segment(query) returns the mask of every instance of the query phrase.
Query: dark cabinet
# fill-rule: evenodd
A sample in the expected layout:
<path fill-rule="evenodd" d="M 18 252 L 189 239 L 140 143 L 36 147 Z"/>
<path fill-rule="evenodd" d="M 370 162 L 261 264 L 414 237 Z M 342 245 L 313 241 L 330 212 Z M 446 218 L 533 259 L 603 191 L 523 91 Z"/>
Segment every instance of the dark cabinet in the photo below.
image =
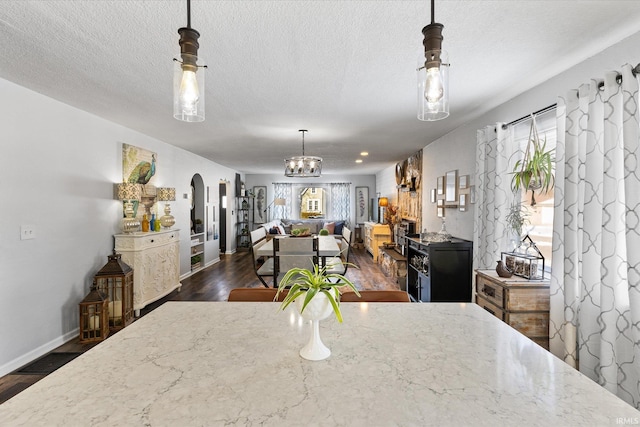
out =
<path fill-rule="evenodd" d="M 449 242 L 421 242 L 417 237 L 407 237 L 407 290 L 414 300 L 425 302 L 472 302 L 472 263 L 473 245 L 471 241 L 454 238 Z"/>

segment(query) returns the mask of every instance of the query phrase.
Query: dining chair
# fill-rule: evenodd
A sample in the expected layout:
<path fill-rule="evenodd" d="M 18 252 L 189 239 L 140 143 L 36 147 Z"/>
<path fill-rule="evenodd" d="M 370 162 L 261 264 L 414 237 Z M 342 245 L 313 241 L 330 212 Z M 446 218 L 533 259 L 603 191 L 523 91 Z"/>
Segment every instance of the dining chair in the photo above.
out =
<path fill-rule="evenodd" d="M 407 292 L 399 290 L 363 290 L 359 292 L 361 296 L 360 297 L 354 292 L 345 292 L 340 297 L 340 302 L 406 302 L 410 302 L 410 300 Z"/>
<path fill-rule="evenodd" d="M 288 292 L 287 290 L 283 290 L 278 296 L 276 301 L 277 288 L 235 288 L 230 291 L 228 299 L 229 302 L 274 302 L 272 301 L 282 302 Z"/>
<path fill-rule="evenodd" d="M 268 258 L 262 261 L 257 254 L 257 250 L 266 243 L 266 231 L 264 227 L 260 227 L 257 229 L 250 232 L 251 248 L 253 263 L 253 268 L 257 276 L 264 286 L 268 288 L 269 287 L 268 283 L 264 280 L 265 277 L 269 277 L 273 278 L 274 274 L 274 262 L 273 258 Z"/>
<path fill-rule="evenodd" d="M 319 261 L 319 249 L 317 237 L 289 237 L 273 239 L 274 280 L 274 288 L 278 288 L 278 284 L 282 279 L 288 270 L 294 268 L 302 268 L 312 270 Z"/>
<path fill-rule="evenodd" d="M 324 263 L 326 267 L 326 274 L 338 274 L 342 275 L 346 274 L 348 266 L 351 245 L 352 231 L 346 227 L 343 227 L 340 246 L 341 250 L 339 256 L 333 257 L 325 260 Z"/>

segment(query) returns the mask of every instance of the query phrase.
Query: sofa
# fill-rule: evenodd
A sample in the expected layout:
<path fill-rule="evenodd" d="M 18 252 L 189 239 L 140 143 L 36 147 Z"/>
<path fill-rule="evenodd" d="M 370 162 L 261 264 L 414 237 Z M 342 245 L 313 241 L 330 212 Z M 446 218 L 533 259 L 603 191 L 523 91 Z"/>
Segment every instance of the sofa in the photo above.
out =
<path fill-rule="evenodd" d="M 267 234 L 286 234 L 290 234 L 292 229 L 307 228 L 311 234 L 317 234 L 323 228 L 327 228 L 329 232 L 337 237 L 342 236 L 342 228 L 346 225 L 344 221 L 321 219 L 284 219 L 280 220 L 275 220 L 262 224 L 258 225 L 265 228 Z M 276 229 L 278 232 L 274 233 Z"/>
<path fill-rule="evenodd" d="M 308 228 L 311 234 L 318 234 L 319 231 L 324 228 L 328 229 L 329 233 L 339 237 L 342 235 L 342 228 L 346 225 L 346 221 L 342 220 L 320 219 L 282 219 L 281 221 L 288 235 L 292 229 Z"/>

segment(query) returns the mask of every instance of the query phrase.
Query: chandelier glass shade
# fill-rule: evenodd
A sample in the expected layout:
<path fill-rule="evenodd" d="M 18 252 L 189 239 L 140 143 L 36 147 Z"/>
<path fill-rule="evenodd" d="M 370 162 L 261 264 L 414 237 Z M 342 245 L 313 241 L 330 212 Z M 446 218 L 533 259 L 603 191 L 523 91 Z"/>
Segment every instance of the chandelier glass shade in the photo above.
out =
<path fill-rule="evenodd" d="M 304 152 L 304 134 L 308 130 L 299 130 L 302 134 L 302 156 L 295 156 L 285 159 L 285 176 L 290 177 L 321 177 L 322 162 L 322 158 L 315 156 L 306 156 Z"/>

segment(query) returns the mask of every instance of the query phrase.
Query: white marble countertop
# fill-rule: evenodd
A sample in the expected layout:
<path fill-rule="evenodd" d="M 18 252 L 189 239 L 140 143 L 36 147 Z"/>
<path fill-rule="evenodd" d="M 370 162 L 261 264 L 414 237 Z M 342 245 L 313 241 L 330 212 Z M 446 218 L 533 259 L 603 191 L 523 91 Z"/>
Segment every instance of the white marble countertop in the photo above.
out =
<path fill-rule="evenodd" d="M 0 406 L 0 426 L 56 426 L 212 426 L 223 425 L 310 426 L 584 426 L 619 425 L 618 419 L 640 420 L 639 412 L 474 304 L 430 304 L 346 303 L 342 305 L 345 322 L 339 325 L 333 316 L 321 322 L 320 334 L 333 354 L 325 361 L 313 362 L 299 358 L 298 351 L 307 341 L 310 327 L 294 311 L 278 312 L 278 303 L 168 302 Z"/>

